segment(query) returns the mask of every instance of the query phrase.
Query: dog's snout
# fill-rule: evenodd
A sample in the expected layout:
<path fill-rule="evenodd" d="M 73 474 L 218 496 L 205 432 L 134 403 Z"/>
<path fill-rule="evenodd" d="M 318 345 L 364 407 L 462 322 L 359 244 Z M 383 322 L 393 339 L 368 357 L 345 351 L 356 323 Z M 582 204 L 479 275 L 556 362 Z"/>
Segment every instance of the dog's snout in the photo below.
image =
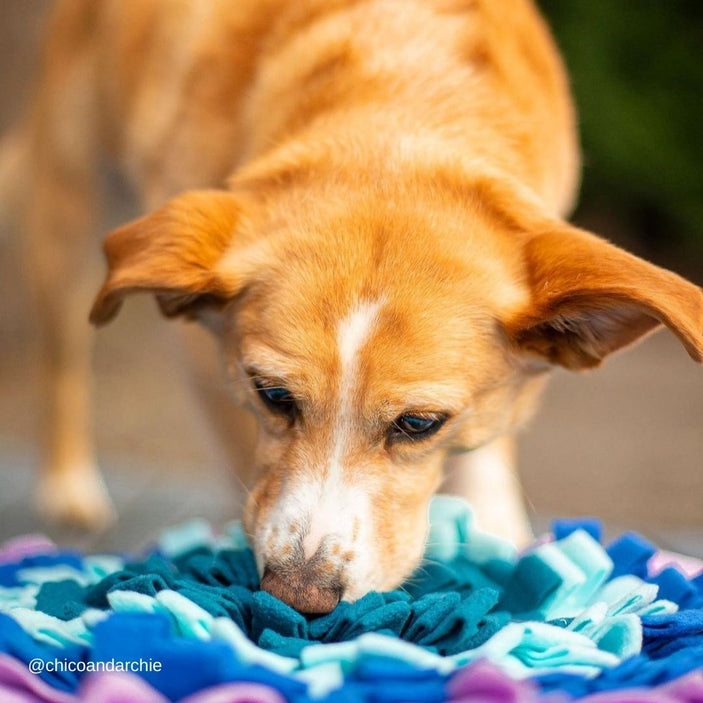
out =
<path fill-rule="evenodd" d="M 331 612 L 340 601 L 343 590 L 341 583 L 338 578 L 330 578 L 316 573 L 311 567 L 307 565 L 302 567 L 288 568 L 284 569 L 266 566 L 261 583 L 261 588 L 303 614 L 325 614 Z"/>

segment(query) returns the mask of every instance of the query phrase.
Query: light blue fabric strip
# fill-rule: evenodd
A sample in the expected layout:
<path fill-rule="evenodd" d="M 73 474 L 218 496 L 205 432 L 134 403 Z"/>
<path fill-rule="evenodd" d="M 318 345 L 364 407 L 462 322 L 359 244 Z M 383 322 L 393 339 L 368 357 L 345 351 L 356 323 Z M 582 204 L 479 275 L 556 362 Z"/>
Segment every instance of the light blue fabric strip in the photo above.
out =
<path fill-rule="evenodd" d="M 196 518 L 163 531 L 159 538 L 159 546 L 161 550 L 167 557 L 172 558 L 203 545 L 211 546 L 214 541 L 214 535 L 210 523 L 203 519 Z"/>
<path fill-rule="evenodd" d="M 91 581 L 89 574 L 64 564 L 53 565 L 55 566 L 43 567 L 30 567 L 18 570 L 16 576 L 18 581 L 24 584 L 32 584 L 39 585 L 49 582 L 56 582 L 66 580 L 73 580 L 82 585 L 88 585 Z"/>
<path fill-rule="evenodd" d="M 124 569 L 124 559 L 113 555 L 88 555 L 83 558 L 83 566 L 90 583 L 96 583 L 100 581 L 111 574 Z"/>
<path fill-rule="evenodd" d="M 428 517 L 430 525 L 425 553 L 427 558 L 448 562 L 463 553 L 477 564 L 482 565 L 492 560 L 498 560 L 512 562 L 516 561 L 517 551 L 510 542 L 499 537 L 482 532 L 474 526 L 472 512 L 468 504 L 456 497 L 445 495 L 437 495 L 431 500 Z"/>
<path fill-rule="evenodd" d="M 7 612 L 14 608 L 20 607 L 30 609 L 36 608 L 36 596 L 41 586 L 34 584 L 29 584 L 25 586 L 0 588 L 0 612 Z"/>
<path fill-rule="evenodd" d="M 298 660 L 264 650 L 251 641 L 233 621 L 224 617 L 214 619 L 211 631 L 212 639 L 228 642 L 236 652 L 241 661 L 250 664 L 259 664 L 279 673 L 288 674 L 294 671 L 299 665 Z"/>
<path fill-rule="evenodd" d="M 39 611 L 22 608 L 15 608 L 7 613 L 19 623 L 24 630 L 36 640 L 53 646 L 64 647 L 70 644 L 79 644 L 83 645 L 90 644 L 92 637 L 82 618 L 76 618 L 68 621 L 64 621 Z"/>

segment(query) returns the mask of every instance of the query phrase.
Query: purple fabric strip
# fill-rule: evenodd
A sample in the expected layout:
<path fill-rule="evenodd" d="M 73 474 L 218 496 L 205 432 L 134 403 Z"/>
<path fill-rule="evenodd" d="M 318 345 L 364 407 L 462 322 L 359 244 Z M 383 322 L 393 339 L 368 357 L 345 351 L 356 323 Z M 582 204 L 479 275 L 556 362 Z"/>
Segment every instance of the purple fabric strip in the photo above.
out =
<path fill-rule="evenodd" d="M 183 699 L 180 703 L 286 703 L 285 699 L 274 689 L 265 685 L 249 683 L 232 683 L 211 688 Z"/>
<path fill-rule="evenodd" d="M 26 665 L 10 656 L 0 653 L 0 702 L 7 703 L 75 703 L 75 698 L 69 694 L 52 687 L 41 679 L 35 674 L 31 673 Z"/>
<path fill-rule="evenodd" d="M 647 564 L 648 574 L 653 577 L 668 567 L 674 567 L 681 571 L 688 579 L 694 578 L 703 572 L 703 561 L 699 559 L 672 552 L 660 550 L 651 558 Z"/>
<path fill-rule="evenodd" d="M 169 703 L 168 700 L 135 675 L 120 673 L 104 673 L 87 677 L 86 682 L 81 688 L 78 697 L 73 703 Z M 284 698 L 275 690 L 265 685 L 246 683 L 230 683 L 209 688 L 182 699 L 179 703 L 286 703 Z"/>
<path fill-rule="evenodd" d="M 477 661 L 464 668 L 452 678 L 448 685 L 450 700 L 454 703 L 564 703 L 569 700 L 561 695 L 541 696 L 536 688 L 528 681 L 518 681 L 509 677 L 494 665 L 483 661 Z"/>
<path fill-rule="evenodd" d="M 702 671 L 694 672 L 671 682 L 663 687 L 667 691 L 674 693 L 678 700 L 688 703 L 703 703 L 703 669 Z"/>
<path fill-rule="evenodd" d="M 648 689 L 634 689 L 614 690 L 596 694 L 579 699 L 580 703 L 703 703 L 703 671 L 699 671 L 687 675 L 664 685 Z"/>
<path fill-rule="evenodd" d="M 56 546 L 50 539 L 43 535 L 39 534 L 30 534 L 11 539 L 0 545 L 0 565 L 12 563 L 21 561 L 23 558 L 40 554 L 53 554 L 56 550 Z"/>
<path fill-rule="evenodd" d="M 494 666 L 485 662 L 477 662 L 461 670 L 449 683 L 448 688 L 452 703 L 568 703 L 571 699 L 560 694 L 540 695 L 528 680 L 515 681 Z M 591 695 L 578 699 L 579 703 L 703 703 L 703 670 L 687 675 L 661 686 L 645 688 L 618 689 Z"/>
<path fill-rule="evenodd" d="M 163 696 L 143 680 L 134 674 L 118 673 L 102 673 L 87 675 L 80 688 L 78 696 L 73 703 L 169 703 L 168 699 Z"/>

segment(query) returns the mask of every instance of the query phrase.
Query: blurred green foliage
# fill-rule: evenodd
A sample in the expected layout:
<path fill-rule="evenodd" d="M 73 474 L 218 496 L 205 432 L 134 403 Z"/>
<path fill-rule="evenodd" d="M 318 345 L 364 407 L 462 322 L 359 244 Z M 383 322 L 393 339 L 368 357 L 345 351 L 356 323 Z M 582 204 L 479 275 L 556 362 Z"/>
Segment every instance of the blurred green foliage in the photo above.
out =
<path fill-rule="evenodd" d="M 662 248 L 673 245 L 703 262 L 703 0 L 537 0 L 552 27 L 567 64 L 578 109 L 584 161 L 581 209 L 600 209 L 627 228 L 636 231 L 648 245 Z"/>

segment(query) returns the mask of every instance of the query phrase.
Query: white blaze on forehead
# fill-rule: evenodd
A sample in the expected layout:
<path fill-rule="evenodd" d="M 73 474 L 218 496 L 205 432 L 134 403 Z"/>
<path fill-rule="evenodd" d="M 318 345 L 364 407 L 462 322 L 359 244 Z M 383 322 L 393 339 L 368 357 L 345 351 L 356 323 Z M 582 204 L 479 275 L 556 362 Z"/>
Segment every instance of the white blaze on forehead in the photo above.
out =
<path fill-rule="evenodd" d="M 337 334 L 338 349 L 341 365 L 342 376 L 341 377 L 342 385 L 350 383 L 353 379 L 353 375 L 356 369 L 358 353 L 364 345 L 376 324 L 381 301 L 359 305 L 355 310 L 339 323 Z"/>
<path fill-rule="evenodd" d="M 378 312 L 382 305 L 381 301 L 359 304 L 350 314 L 339 323 L 337 331 L 337 340 L 340 374 L 337 386 L 336 410 L 326 478 L 321 488 L 320 504 L 312 508 L 309 529 L 303 544 L 306 557 L 311 558 L 326 535 L 332 532 L 344 531 L 349 527 L 340 525 L 340 511 L 356 518 L 366 520 L 367 501 L 358 495 L 359 491 L 343 484 L 341 464 L 344 450 L 351 435 L 353 420 L 351 405 L 358 383 L 359 353 L 369 339 L 378 321 Z"/>
<path fill-rule="evenodd" d="M 340 374 L 337 392 L 337 408 L 334 431 L 333 447 L 330 463 L 329 479 L 339 478 L 341 455 L 351 433 L 353 421 L 353 413 L 351 409 L 351 402 L 355 394 L 358 383 L 359 354 L 371 335 L 377 322 L 381 301 L 360 305 L 339 323 L 337 334 L 338 351 L 340 362 Z"/>

